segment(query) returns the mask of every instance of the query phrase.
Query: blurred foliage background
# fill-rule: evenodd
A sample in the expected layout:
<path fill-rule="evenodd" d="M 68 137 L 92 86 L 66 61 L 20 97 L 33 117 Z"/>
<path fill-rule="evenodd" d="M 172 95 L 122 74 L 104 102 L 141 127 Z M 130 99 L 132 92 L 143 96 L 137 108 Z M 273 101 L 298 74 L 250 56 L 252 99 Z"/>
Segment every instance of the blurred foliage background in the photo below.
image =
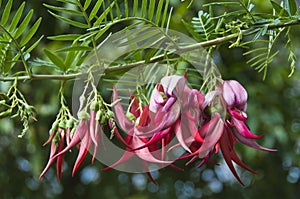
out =
<path fill-rule="evenodd" d="M 221 159 L 214 158 L 219 162 L 221 166 L 208 165 L 196 170 L 192 164 L 182 172 L 168 168 L 152 173 L 160 185 L 155 185 L 150 182 L 145 174 L 137 174 L 123 173 L 113 170 L 104 172 L 100 170 L 105 166 L 98 162 L 91 166 L 89 157 L 75 176 L 71 178 L 71 169 L 76 153 L 67 157 L 61 183 L 57 182 L 54 168 L 51 168 L 41 182 L 38 177 L 48 158 L 50 148 L 41 146 L 48 136 L 48 132 L 58 110 L 58 98 L 59 82 L 51 80 L 33 81 L 20 85 L 30 104 L 35 104 L 38 113 L 37 117 L 38 121 L 31 124 L 30 132 L 22 139 L 16 138 L 22 127 L 14 120 L 8 118 L 0 119 L 0 198 L 4 199 L 77 198 L 106 198 L 115 199 L 122 198 L 126 199 L 171 198 L 187 199 L 192 198 L 214 199 L 239 198 L 251 199 L 256 198 L 275 199 L 279 198 L 292 199 L 300 198 L 300 83 L 299 62 L 295 74 L 288 79 L 289 72 L 285 52 L 286 45 L 279 43 L 278 47 L 280 51 L 269 69 L 266 80 L 262 81 L 262 76 L 249 66 L 243 56 L 244 49 L 240 48 L 227 49 L 230 43 L 221 44 L 214 52 L 214 60 L 224 79 L 235 79 L 241 82 L 247 90 L 249 95 L 248 112 L 249 117 L 248 124 L 252 131 L 266 136 L 258 142 L 264 146 L 276 148 L 279 152 L 269 153 L 258 151 L 237 145 L 237 150 L 245 163 L 258 172 L 257 176 L 245 171 L 239 171 L 246 186 L 240 186 Z M 41 2 L 33 1 L 26 1 L 26 10 L 33 8 L 35 17 L 43 16 L 43 21 L 37 34 L 47 36 L 61 34 L 66 31 L 72 32 L 71 27 L 62 23 L 51 16 Z M 206 1 L 195 0 L 188 9 L 189 1 L 172 0 L 173 11 L 170 28 L 179 31 L 185 31 L 181 20 L 190 21 L 198 12 Z M 44 57 L 42 48 L 62 45 L 58 42 L 52 42 L 45 39 L 34 52 L 33 57 Z M 256 0 L 254 9 L 264 11 L 271 9 L 270 2 Z M 293 27 L 293 42 L 296 46 L 300 42 L 299 33 L 299 27 Z M 72 80 L 66 84 L 70 90 L 68 102 L 71 102 Z M 1 91 L 7 89 L 10 83 L 0 82 Z M 14 0 L 13 8 L 17 9 L 21 1 Z M 223 7 L 217 12 L 225 12 L 227 8 Z M 300 59 L 300 51 L 296 50 L 296 56 Z M 54 4 L 55 2 L 49 0 L 44 3 Z M 35 69 L 41 71 L 46 69 Z"/>

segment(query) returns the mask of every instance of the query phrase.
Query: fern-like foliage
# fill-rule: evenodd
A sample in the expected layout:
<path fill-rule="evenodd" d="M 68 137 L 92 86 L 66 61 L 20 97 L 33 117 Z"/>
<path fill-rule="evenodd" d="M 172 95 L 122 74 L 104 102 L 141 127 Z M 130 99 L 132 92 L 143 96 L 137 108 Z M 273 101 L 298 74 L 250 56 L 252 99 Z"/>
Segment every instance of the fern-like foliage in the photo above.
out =
<path fill-rule="evenodd" d="M 239 47 L 243 47 L 248 50 L 243 54 L 250 59 L 246 62 L 258 71 L 263 73 L 263 79 L 266 78 L 268 67 L 279 52 L 274 47 L 278 39 L 283 32 L 286 32 L 286 44 L 288 51 L 288 59 L 290 62 L 290 76 L 292 75 L 295 69 L 296 58 L 290 36 L 290 27 L 286 28 L 284 25 L 280 28 L 275 26 L 279 24 L 288 24 L 294 20 L 298 20 L 299 16 L 297 10 L 297 5 L 295 0 L 284 0 L 280 4 L 274 1 L 269 1 L 273 8 L 273 12 L 269 14 L 263 13 L 256 13 L 253 9 L 255 6 L 251 0 L 240 0 L 236 1 L 217 1 L 203 5 L 209 8 L 209 13 L 202 10 L 198 11 L 198 16 L 193 18 L 190 23 L 184 22 L 184 23 L 191 34 L 199 41 L 208 41 L 223 36 L 223 38 L 229 37 L 236 38 L 228 48 Z M 227 13 L 218 12 L 222 6 L 226 7 Z"/>
<path fill-rule="evenodd" d="M 263 79 L 265 79 L 267 74 L 267 70 L 269 65 L 273 60 L 275 56 L 279 53 L 279 50 L 273 50 L 274 45 L 276 41 L 282 32 L 283 31 L 278 31 L 270 30 L 265 34 L 267 35 L 267 39 L 263 40 L 257 40 L 255 41 L 256 45 L 256 47 L 251 50 L 250 50 L 243 54 L 253 56 L 246 62 L 251 65 L 250 66 L 254 68 L 259 72 L 263 72 Z M 250 41 L 249 43 L 244 43 L 245 45 L 253 42 Z"/>
<path fill-rule="evenodd" d="M 0 7 L 1 10 L 0 15 L 1 18 L 0 23 L 0 72 L 4 75 L 11 71 L 14 65 L 20 61 L 22 62 L 24 66 L 27 73 L 31 74 L 27 65 L 27 60 L 29 59 L 31 51 L 36 47 L 42 38 L 41 36 L 36 42 L 31 42 L 31 40 L 34 36 L 37 31 L 39 26 L 41 22 L 41 17 L 31 26 L 33 14 L 33 10 L 31 10 L 27 13 L 25 13 L 25 2 L 22 3 L 14 14 L 10 11 L 12 11 L 13 0 L 9 0 L 4 7 Z"/>
<path fill-rule="evenodd" d="M 198 39 L 201 41 L 206 41 L 214 38 L 212 36 L 215 29 L 215 25 L 209 13 L 203 12 L 201 9 L 198 13 L 198 17 L 194 17 L 192 20 L 193 27 L 195 31 L 195 32 L 199 34 Z"/>
<path fill-rule="evenodd" d="M 73 41 L 70 47 L 58 50 L 59 53 L 64 53 L 66 57 L 65 61 L 59 59 L 61 56 L 56 53 L 52 53 L 46 49 L 45 53 L 46 55 L 52 63 L 58 67 L 61 71 L 66 72 L 70 70 L 80 71 L 82 64 L 88 53 L 92 50 L 97 51 L 97 46 L 108 36 L 108 32 L 114 25 L 119 24 L 119 31 L 126 31 L 137 27 L 142 24 L 154 27 L 165 27 L 167 23 L 169 11 L 169 0 L 165 1 L 162 0 L 158 1 L 136 0 L 132 1 L 108 1 L 100 0 L 96 1 L 92 0 L 83 1 L 71 0 L 57 0 L 63 4 L 60 6 L 55 6 L 44 4 L 49 10 L 49 13 L 58 19 L 61 20 L 70 25 L 80 29 L 83 34 L 68 34 L 48 37 L 47 39 L 64 41 L 68 42 Z M 94 64 L 100 66 L 101 64 L 97 54 L 91 55 L 89 57 L 97 58 Z M 68 8 L 72 6 L 72 10 Z M 90 63 L 89 61 L 84 63 Z"/>
<path fill-rule="evenodd" d="M 293 74 L 295 68 L 296 58 L 292 45 L 290 35 L 290 27 L 286 28 L 271 29 L 270 26 L 275 25 L 279 23 L 283 20 L 289 20 L 293 18 L 297 14 L 296 3 L 294 0 L 286 0 L 280 5 L 274 1 L 270 1 L 273 7 L 273 14 L 270 19 L 261 19 L 257 21 L 253 24 L 255 34 L 253 38 L 250 42 L 244 42 L 243 45 L 251 44 L 253 49 L 243 54 L 251 57 L 247 62 L 259 72 L 263 72 L 263 79 L 266 79 L 268 67 L 273 60 L 279 52 L 279 50 L 274 50 L 274 46 L 276 42 L 282 33 L 286 32 L 286 44 L 288 51 L 288 59 L 290 62 L 290 72 L 289 77 Z"/>

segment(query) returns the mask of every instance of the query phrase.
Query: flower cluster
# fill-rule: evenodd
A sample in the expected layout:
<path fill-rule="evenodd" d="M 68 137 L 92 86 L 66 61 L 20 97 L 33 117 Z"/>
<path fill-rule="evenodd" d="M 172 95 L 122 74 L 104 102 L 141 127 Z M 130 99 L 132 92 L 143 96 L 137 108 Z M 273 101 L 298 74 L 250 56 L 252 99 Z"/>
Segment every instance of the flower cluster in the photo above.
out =
<path fill-rule="evenodd" d="M 44 146 L 51 142 L 50 156 L 48 162 L 46 166 L 40 175 L 40 179 L 44 176 L 54 162 L 56 161 L 57 178 L 60 182 L 62 170 L 63 172 L 64 156 L 65 154 L 75 148 L 79 149 L 78 155 L 73 168 L 72 175 L 73 177 L 86 157 L 89 151 L 93 151 L 92 164 L 94 162 L 98 148 L 98 144 L 104 134 L 103 133 L 103 126 L 106 122 L 111 117 L 112 112 L 104 112 L 100 102 L 98 101 L 94 101 L 90 106 L 89 114 L 86 110 L 81 110 L 78 114 L 78 118 L 79 122 L 75 122 L 75 118 L 71 116 L 67 108 L 63 106 L 58 117 L 54 123 L 50 131 L 50 135 L 48 139 L 44 144 Z M 66 114 L 69 117 L 66 120 Z"/>
<path fill-rule="evenodd" d="M 53 163 L 57 160 L 57 176 L 60 181 L 65 153 L 76 147 L 80 149 L 73 170 L 73 176 L 87 155 L 88 151 L 92 151 L 94 161 L 103 132 L 104 125 L 108 124 L 113 134 L 125 147 L 124 154 L 114 163 L 103 170 L 108 170 L 124 163 L 135 157 L 139 159 L 151 180 L 155 183 L 149 170 L 149 164 L 157 164 L 161 167 L 168 166 L 182 170 L 173 164 L 180 160 L 187 160 L 187 165 L 198 159 L 202 160 L 198 166 L 200 167 L 210 161 L 211 156 L 221 151 L 226 163 L 238 181 L 243 184 L 236 171 L 233 162 L 252 173 L 256 173 L 240 160 L 234 149 L 234 145 L 239 142 L 255 149 L 266 151 L 276 151 L 259 145 L 255 140 L 263 137 L 254 134 L 250 131 L 245 122 L 247 118 L 247 92 L 240 83 L 234 80 L 224 81 L 214 90 L 205 95 L 198 90 L 190 88 L 187 84 L 186 76 L 173 76 L 163 77 L 160 82 L 156 84 L 149 99 L 146 103 L 131 93 L 131 101 L 126 114 L 118 96 L 117 89 L 113 88 L 112 105 L 113 112 L 109 110 L 107 105 L 104 109 L 102 100 L 89 103 L 89 115 L 86 110 L 80 109 L 78 126 L 72 122 L 52 128 L 49 139 L 45 144 L 52 142 L 49 161 L 40 177 L 44 175 Z M 175 157 L 168 155 L 178 148 L 182 148 L 185 152 Z M 127 134 L 124 139 L 120 130 Z"/>
<path fill-rule="evenodd" d="M 205 95 L 199 91 L 188 87 L 186 82 L 186 78 L 181 76 L 168 76 L 161 79 L 161 82 L 157 84 L 151 95 L 149 103 L 141 106 L 138 98 L 132 97 L 130 112 L 132 117 L 127 117 L 124 113 L 121 103 L 117 103 L 114 107 L 117 122 L 119 127 L 127 133 L 126 139 L 121 141 L 128 146 L 123 156 L 115 163 L 104 170 L 106 170 L 123 163 L 135 155 L 140 158 L 147 172 L 147 163 L 157 163 L 174 167 L 173 163 L 178 160 L 184 159 L 188 159 L 188 164 L 199 158 L 202 159 L 200 166 L 209 161 L 211 156 L 217 153 L 221 150 L 226 163 L 239 182 L 243 184 L 238 175 L 233 165 L 233 162 L 252 173 L 256 173 L 245 165 L 240 159 L 234 150 L 234 146 L 238 141 L 253 148 L 266 151 L 276 151 L 274 150 L 265 148 L 259 145 L 255 140 L 262 137 L 251 133 L 245 122 L 247 118 L 246 110 L 247 106 L 247 93 L 240 83 L 234 80 L 224 81 L 217 90 L 210 92 Z M 171 160 L 167 158 L 167 153 L 178 147 L 185 149 L 186 153 L 175 159 Z M 118 100 L 118 95 L 116 89 L 113 90 L 113 101 Z M 170 145 L 172 139 L 177 139 L 177 143 Z"/>

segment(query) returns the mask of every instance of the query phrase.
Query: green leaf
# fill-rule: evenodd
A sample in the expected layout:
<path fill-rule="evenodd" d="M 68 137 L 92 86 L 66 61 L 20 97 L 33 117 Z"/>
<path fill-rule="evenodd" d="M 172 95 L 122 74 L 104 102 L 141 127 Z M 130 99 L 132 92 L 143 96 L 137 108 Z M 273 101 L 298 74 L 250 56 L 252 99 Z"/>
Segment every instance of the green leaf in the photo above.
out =
<path fill-rule="evenodd" d="M 37 46 L 43 38 L 45 36 L 42 36 L 33 44 L 24 52 L 29 53 L 33 50 L 33 49 L 37 47 Z"/>
<path fill-rule="evenodd" d="M 115 3 L 115 12 L 117 13 L 117 17 L 120 18 L 121 18 L 121 11 L 119 7 L 118 3 Z M 111 14 L 112 19 L 113 17 L 112 12 Z M 112 10 L 111 9 L 111 11 L 112 11 Z M 125 12 L 126 12 L 126 11 L 125 10 Z"/>
<path fill-rule="evenodd" d="M 68 14 L 74 15 L 83 16 L 82 12 L 72 9 L 68 9 L 64 7 L 59 7 L 46 4 L 42 4 L 47 8 L 58 12 L 65 13 L 70 13 Z"/>
<path fill-rule="evenodd" d="M 142 15 L 141 16 L 145 18 L 146 17 L 147 7 L 147 0 L 142 0 L 142 9 L 141 7 L 142 11 Z"/>
<path fill-rule="evenodd" d="M 67 3 L 77 6 L 77 2 L 79 1 L 69 0 L 58 0 L 56 1 L 61 2 L 65 4 Z"/>
<path fill-rule="evenodd" d="M 82 35 L 78 34 L 64 34 L 66 35 L 51 36 L 47 37 L 48 39 L 56 41 L 73 41 L 77 39 Z"/>
<path fill-rule="evenodd" d="M 90 22 L 93 18 L 95 18 L 103 2 L 103 0 L 98 0 L 96 4 L 94 6 L 90 14 L 89 18 Z"/>
<path fill-rule="evenodd" d="M 21 35 L 26 29 L 27 28 L 30 21 L 32 17 L 33 13 L 33 9 L 31 9 L 22 22 L 13 35 L 15 39 L 19 38 Z"/>
<path fill-rule="evenodd" d="M 161 27 L 164 27 L 165 25 L 166 20 L 167 22 L 168 13 L 168 9 L 169 1 L 171 0 L 166 0 L 165 4 L 165 8 L 164 8 L 162 20 L 161 25 Z"/>
<path fill-rule="evenodd" d="M 87 9 L 90 5 L 92 1 L 93 0 L 86 0 L 84 4 L 83 10 L 86 11 Z"/>
<path fill-rule="evenodd" d="M 86 46 L 70 46 L 72 47 L 68 47 L 57 50 L 57 52 L 62 52 L 77 51 L 89 51 L 93 50 L 93 48 Z"/>
<path fill-rule="evenodd" d="M 196 33 L 194 27 L 193 26 L 182 19 L 183 20 L 181 20 L 186 29 L 195 39 L 199 40 L 202 38 L 200 38 L 198 33 Z"/>
<path fill-rule="evenodd" d="M 9 0 L 6 5 L 4 10 L 2 16 L 0 23 L 0 24 L 4 26 L 7 22 L 9 18 L 10 14 L 13 1 L 14 0 Z"/>
<path fill-rule="evenodd" d="M 163 7 L 163 2 L 165 1 L 161 0 L 160 0 L 157 7 L 156 15 L 155 19 L 156 21 L 156 25 L 158 25 L 160 21 L 162 9 Z"/>
<path fill-rule="evenodd" d="M 291 16 L 296 14 L 297 10 L 297 5 L 295 0 L 285 0 L 285 5 L 286 9 Z"/>
<path fill-rule="evenodd" d="M 151 22 L 152 21 L 154 13 L 155 8 L 156 4 L 155 6 L 155 1 L 151 0 L 150 1 L 148 11 L 148 18 Z"/>
<path fill-rule="evenodd" d="M 125 13 L 125 14 L 126 19 L 129 15 L 129 10 L 128 1 L 126 0 L 124 1 Z"/>
<path fill-rule="evenodd" d="M 252 40 L 252 41 L 256 41 L 260 36 L 264 36 L 267 32 L 268 28 L 268 26 L 265 26 L 259 30 L 256 34 Z"/>
<path fill-rule="evenodd" d="M 20 46 L 23 46 L 27 44 L 28 42 L 33 36 L 36 32 L 39 27 L 39 26 L 41 22 L 42 18 L 40 17 L 36 22 L 30 29 L 22 39 L 20 42 Z"/>
<path fill-rule="evenodd" d="M 12 32 L 17 26 L 19 22 L 23 12 L 25 6 L 25 2 L 23 2 L 16 12 L 13 18 L 9 27 L 9 32 Z"/>
<path fill-rule="evenodd" d="M 94 26 L 97 26 L 101 24 L 104 19 L 105 19 L 112 9 L 113 4 L 114 6 L 114 1 L 100 16 L 96 21 L 94 24 Z"/>
<path fill-rule="evenodd" d="M 96 36 L 95 37 L 96 40 L 100 38 L 111 26 L 111 23 L 110 25 L 106 25 L 104 28 L 97 32 Z"/>
<path fill-rule="evenodd" d="M 134 0 L 133 7 L 133 16 L 135 17 L 137 15 L 138 5 L 138 3 L 139 5 L 138 0 Z"/>
<path fill-rule="evenodd" d="M 44 52 L 45 54 L 50 60 L 54 64 L 60 69 L 65 72 L 67 71 L 67 68 L 62 59 L 58 56 L 50 51 L 46 49 L 44 49 Z"/>
<path fill-rule="evenodd" d="M 287 10 L 286 10 L 277 3 L 273 1 L 271 1 L 271 3 L 276 13 L 280 16 L 285 16 L 285 17 L 289 16 L 289 14 Z"/>
<path fill-rule="evenodd" d="M 48 11 L 50 14 L 59 19 L 73 26 L 84 29 L 86 29 L 90 27 L 86 24 L 72 20 L 61 16 L 54 13 L 50 11 Z"/>
<path fill-rule="evenodd" d="M 210 13 L 203 12 L 201 9 L 198 13 L 198 17 L 195 17 L 192 19 L 192 23 L 194 27 L 195 31 L 196 32 L 198 33 L 200 38 L 202 38 L 202 40 L 209 40 L 211 37 L 211 35 L 214 31 L 214 24 L 209 14 Z"/>

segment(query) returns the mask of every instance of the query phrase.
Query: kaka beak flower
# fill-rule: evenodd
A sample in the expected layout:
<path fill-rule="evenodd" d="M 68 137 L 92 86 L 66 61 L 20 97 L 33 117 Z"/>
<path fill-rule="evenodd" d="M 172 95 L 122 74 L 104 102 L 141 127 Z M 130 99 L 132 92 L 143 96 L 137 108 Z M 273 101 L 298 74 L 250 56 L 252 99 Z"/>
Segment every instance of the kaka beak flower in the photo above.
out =
<path fill-rule="evenodd" d="M 259 150 L 267 151 L 272 152 L 276 150 L 263 147 L 258 144 L 254 139 L 262 138 L 264 136 L 258 136 L 252 133 L 249 129 L 245 123 L 248 117 L 246 113 L 247 105 L 247 101 L 248 95 L 246 91 L 242 85 L 238 82 L 234 80 L 224 81 L 222 88 L 222 97 L 225 102 L 227 111 L 229 118 L 225 123 L 225 131 L 222 136 L 220 140 L 220 147 L 225 161 L 234 175 L 241 184 L 243 184 L 235 170 L 234 166 L 232 165 L 232 161 L 233 161 L 243 168 L 253 173 L 256 173 L 245 165 L 239 158 L 235 152 L 233 146 L 237 140 L 246 145 Z"/>
<path fill-rule="evenodd" d="M 186 85 L 186 81 L 185 77 L 177 76 L 167 76 L 161 79 L 161 83 L 156 86 L 152 93 L 150 98 L 149 111 L 149 115 L 150 121 L 147 126 L 137 126 L 138 133 L 137 134 L 138 136 L 149 135 L 153 135 L 157 141 L 162 138 L 166 135 L 168 135 L 165 130 L 169 128 L 175 131 L 175 135 L 181 146 L 186 150 L 190 152 L 187 141 L 192 136 L 201 139 L 198 134 L 198 130 L 197 127 L 200 115 L 200 108 L 204 100 L 204 95 L 195 89 L 191 89 Z M 172 133 L 170 130 L 170 134 Z"/>
<path fill-rule="evenodd" d="M 121 137 L 119 132 L 117 128 L 114 129 L 114 132 L 120 140 L 121 142 L 126 143 L 126 148 L 124 153 L 120 159 L 116 162 L 108 167 L 102 170 L 108 170 L 117 166 L 123 163 L 136 156 L 140 158 L 150 179 L 151 179 L 153 183 L 156 183 L 150 174 L 147 162 L 162 164 L 170 164 L 173 162 L 157 159 L 154 155 L 153 149 L 156 150 L 155 146 L 157 143 L 155 137 L 155 142 L 147 137 L 143 136 L 137 136 L 137 125 L 141 127 L 147 125 L 149 122 L 149 106 L 142 107 L 144 109 L 139 111 L 140 115 L 134 115 L 138 117 L 137 118 L 138 124 L 134 121 L 128 119 L 124 113 L 123 107 L 120 102 L 119 102 L 114 105 L 114 110 L 117 122 L 121 129 L 127 133 L 125 140 Z M 118 95 L 115 87 L 113 93 L 113 101 L 118 101 Z M 133 112 L 134 109 L 131 108 L 132 114 L 138 111 Z M 135 97 L 131 100 L 137 100 Z M 138 148 L 140 150 L 133 150 Z"/>
<path fill-rule="evenodd" d="M 65 133 L 63 129 L 59 128 L 58 131 L 59 132 L 53 131 L 51 134 L 48 139 L 44 144 L 43 146 L 44 146 L 51 142 L 50 156 L 47 164 L 43 171 L 41 173 L 39 177 L 39 179 L 43 179 L 42 178 L 50 168 L 52 164 L 56 161 L 56 163 L 57 177 L 59 182 L 61 179 L 61 174 L 63 170 L 64 158 L 64 154 L 58 155 L 57 154 L 61 152 L 63 150 L 65 143 Z M 58 142 L 57 140 L 58 137 Z"/>
<path fill-rule="evenodd" d="M 241 84 L 234 80 L 230 80 L 223 83 L 220 90 L 215 91 L 208 93 L 205 97 L 205 101 L 202 106 L 202 110 L 212 105 L 213 99 L 218 98 L 218 104 L 223 105 L 222 110 L 226 110 L 227 113 L 226 118 L 222 118 L 218 112 L 213 112 L 210 120 L 206 120 L 202 123 L 198 133 L 200 140 L 195 135 L 194 140 L 189 140 L 190 146 L 190 150 L 188 154 L 182 156 L 178 159 L 192 158 L 187 164 L 188 164 L 196 159 L 196 157 L 205 158 L 199 165 L 200 166 L 209 161 L 209 157 L 213 154 L 218 152 L 220 148 L 226 163 L 233 174 L 240 183 L 243 184 L 234 167 L 232 162 L 253 173 L 256 173 L 244 164 L 240 159 L 234 150 L 234 146 L 237 142 L 237 140 L 242 143 L 253 148 L 265 151 L 277 151 L 275 150 L 266 148 L 259 145 L 255 140 L 262 137 L 256 135 L 251 132 L 245 123 L 248 117 L 245 112 L 247 108 L 247 100 L 248 96 L 246 91 Z"/>
<path fill-rule="evenodd" d="M 258 139 L 264 136 L 258 136 L 252 133 L 244 122 L 249 118 L 245 112 L 247 108 L 247 101 L 248 95 L 246 91 L 240 83 L 234 80 L 224 81 L 222 87 L 222 97 L 226 104 L 227 111 L 230 118 L 226 124 L 229 127 L 231 127 L 233 133 L 238 140 L 242 143 L 253 148 L 257 149 L 271 152 L 276 150 L 266 148 L 262 147 L 253 140 Z"/>

